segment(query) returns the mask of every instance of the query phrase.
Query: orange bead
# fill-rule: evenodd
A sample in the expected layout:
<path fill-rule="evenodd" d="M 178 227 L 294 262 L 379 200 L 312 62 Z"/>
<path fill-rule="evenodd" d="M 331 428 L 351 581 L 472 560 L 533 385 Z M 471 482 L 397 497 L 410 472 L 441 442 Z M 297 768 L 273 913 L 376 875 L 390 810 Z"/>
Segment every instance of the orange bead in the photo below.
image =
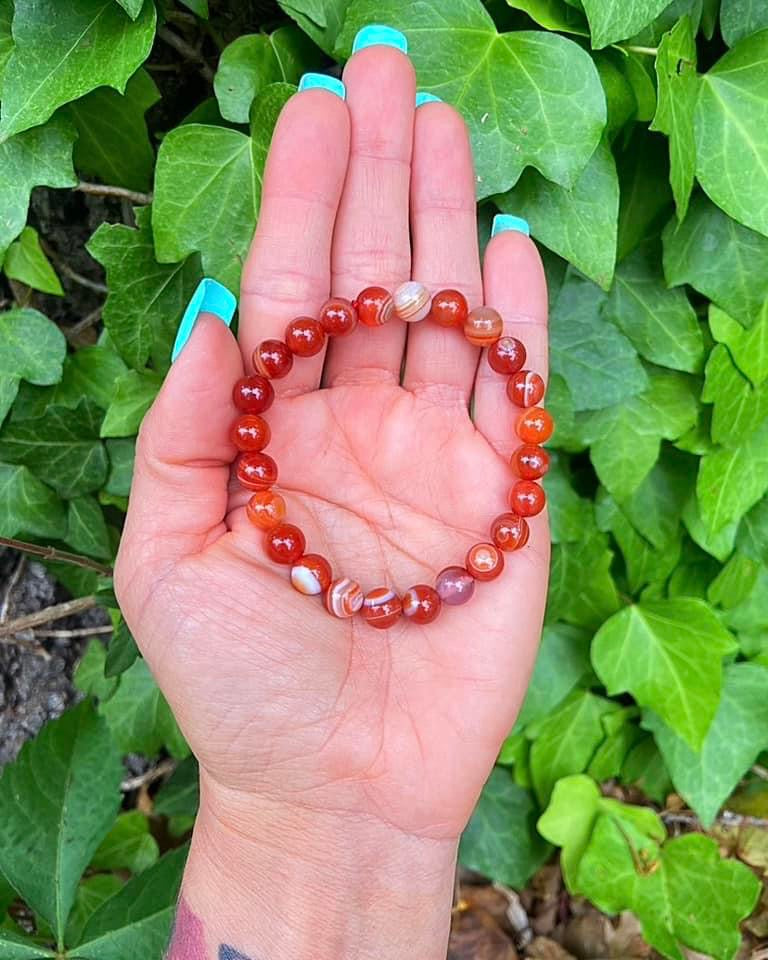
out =
<path fill-rule="evenodd" d="M 403 615 L 418 625 L 425 625 L 434 621 L 439 614 L 442 607 L 442 602 L 436 590 L 429 585 L 419 584 L 408 589 L 403 596 L 402 600 L 403 606 Z"/>
<path fill-rule="evenodd" d="M 353 305 L 349 300 L 342 298 L 331 298 L 322 306 L 318 319 L 324 331 L 330 336 L 342 336 L 350 333 L 356 328 L 358 321 L 357 313 Z"/>
<path fill-rule="evenodd" d="M 297 317 L 287 325 L 285 336 L 286 344 L 294 355 L 304 358 L 314 356 L 320 352 L 325 344 L 326 336 L 324 329 L 318 321 L 310 317 Z"/>
<path fill-rule="evenodd" d="M 268 531 L 275 528 L 284 520 L 286 513 L 286 503 L 281 495 L 269 489 L 253 493 L 246 507 L 246 513 L 251 523 L 257 528 L 263 531 Z"/>
<path fill-rule="evenodd" d="M 236 476 L 241 485 L 247 489 L 254 490 L 263 490 L 269 488 L 277 481 L 278 471 L 275 461 L 268 455 L 262 452 L 251 452 L 243 454 L 239 459 L 236 468 Z"/>
<path fill-rule="evenodd" d="M 300 593 L 313 596 L 323 594 L 328 590 L 332 580 L 332 570 L 329 562 L 323 556 L 315 554 L 305 554 L 294 565 L 291 570 L 291 582 L 294 588 Z"/>
<path fill-rule="evenodd" d="M 554 422 L 550 414 L 543 407 L 532 407 L 521 415 L 517 423 L 517 436 L 526 443 L 535 443 L 540 444 L 545 442 L 551 437 L 554 430 Z"/>
<path fill-rule="evenodd" d="M 271 437 L 270 427 L 264 419 L 254 414 L 244 414 L 234 424 L 231 431 L 231 440 L 238 450 L 245 452 L 260 451 L 269 444 Z"/>
<path fill-rule="evenodd" d="M 293 355 L 286 343 L 276 339 L 269 339 L 261 342 L 253 352 L 253 364 L 257 372 L 266 378 L 275 379 L 285 377 L 291 370 L 293 363 Z"/>
<path fill-rule="evenodd" d="M 467 301 L 463 294 L 456 290 L 450 289 L 438 292 L 432 299 L 431 308 L 428 318 L 444 327 L 463 327 L 469 313 Z"/>
<path fill-rule="evenodd" d="M 521 517 L 529 517 L 537 515 L 543 510 L 546 503 L 546 495 L 541 486 L 532 480 L 520 480 L 515 484 L 510 493 L 509 498 L 510 508 Z"/>
<path fill-rule="evenodd" d="M 545 391 L 545 383 L 539 374 L 526 370 L 521 370 L 509 378 L 507 385 L 507 393 L 510 400 L 518 406 L 526 408 L 534 406 L 543 398 Z"/>
<path fill-rule="evenodd" d="M 527 543 L 529 536 L 529 528 L 525 519 L 515 513 L 503 513 L 495 519 L 491 527 L 491 536 L 494 544 L 504 551 L 510 552 L 522 548 Z"/>
<path fill-rule="evenodd" d="M 274 398 L 274 390 L 269 380 L 259 374 L 238 379 L 233 389 L 233 402 L 242 411 L 248 413 L 261 413 L 265 411 L 272 405 Z"/>
<path fill-rule="evenodd" d="M 350 618 L 361 609 L 364 599 L 364 595 L 358 582 L 345 577 L 334 580 L 329 587 L 325 594 L 325 606 L 330 613 L 339 618 Z"/>
<path fill-rule="evenodd" d="M 378 286 L 370 286 L 361 291 L 353 305 L 356 309 L 359 321 L 366 326 L 375 327 L 389 322 L 394 317 L 394 301 L 392 295 L 385 288 Z"/>
<path fill-rule="evenodd" d="M 303 555 L 306 545 L 304 534 L 299 528 L 289 523 L 281 523 L 266 534 L 265 541 L 266 551 L 268 555 L 274 562 L 286 565 L 293 564 Z"/>
<path fill-rule="evenodd" d="M 514 472 L 520 479 L 531 480 L 538 480 L 548 472 L 550 458 L 546 450 L 537 444 L 526 443 L 517 448 L 512 455 L 510 462 Z"/>
<path fill-rule="evenodd" d="M 526 350 L 521 341 L 515 338 L 504 336 L 489 347 L 487 355 L 488 363 L 494 371 L 504 375 L 513 375 L 522 369 L 526 361 Z"/>
<path fill-rule="evenodd" d="M 496 545 L 489 543 L 479 543 L 471 547 L 466 558 L 466 568 L 475 580 L 484 581 L 491 581 L 500 575 L 504 567 L 504 558 L 502 552 Z"/>
<path fill-rule="evenodd" d="M 402 602 L 395 592 L 386 586 L 371 591 L 365 596 L 361 612 L 364 619 L 369 625 L 377 629 L 386 629 L 394 625 L 402 617 L 403 607 Z"/>
<path fill-rule="evenodd" d="M 464 336 L 473 345 L 481 347 L 490 347 L 501 337 L 503 330 L 503 322 L 500 314 L 495 310 L 485 305 L 474 309 L 469 313 L 464 324 Z"/>

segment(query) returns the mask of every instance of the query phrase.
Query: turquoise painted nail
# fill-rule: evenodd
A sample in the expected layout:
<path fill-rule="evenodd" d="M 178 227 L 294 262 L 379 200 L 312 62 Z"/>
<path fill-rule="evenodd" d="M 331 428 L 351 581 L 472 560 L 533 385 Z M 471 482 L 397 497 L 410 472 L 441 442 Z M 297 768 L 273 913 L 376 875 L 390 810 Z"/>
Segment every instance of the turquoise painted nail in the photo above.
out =
<path fill-rule="evenodd" d="M 500 233 L 507 231 L 514 231 L 522 233 L 529 237 L 530 229 L 528 222 L 523 218 L 506 214 L 497 214 L 494 218 L 491 232 L 491 236 L 495 236 Z"/>
<path fill-rule="evenodd" d="M 237 305 L 236 298 L 226 287 L 214 280 L 206 278 L 200 282 L 187 307 L 182 318 L 172 352 L 171 361 L 175 361 L 188 341 L 191 335 L 199 315 L 204 312 L 216 314 L 229 327 L 232 321 Z"/>
<path fill-rule="evenodd" d="M 439 96 L 426 92 L 416 92 L 415 106 L 418 107 L 424 104 L 432 102 L 443 102 Z"/>
<path fill-rule="evenodd" d="M 354 40 L 352 51 L 355 53 L 367 47 L 378 45 L 384 45 L 393 47 L 407 54 L 408 50 L 408 44 L 405 35 L 399 31 L 389 26 L 376 24 L 369 24 L 358 32 Z"/>
<path fill-rule="evenodd" d="M 323 89 L 338 96 L 344 101 L 346 92 L 344 83 L 339 79 L 326 74 L 316 73 L 305 73 L 300 79 L 298 87 L 299 91 L 311 89 Z"/>

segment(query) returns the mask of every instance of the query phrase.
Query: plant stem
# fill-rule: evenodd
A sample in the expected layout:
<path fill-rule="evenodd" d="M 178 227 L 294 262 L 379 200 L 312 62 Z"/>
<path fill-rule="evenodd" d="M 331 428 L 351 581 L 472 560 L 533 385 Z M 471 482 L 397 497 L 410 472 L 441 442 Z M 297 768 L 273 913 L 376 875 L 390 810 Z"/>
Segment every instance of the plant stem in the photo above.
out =
<path fill-rule="evenodd" d="M 201 53 L 175 32 L 166 27 L 160 27 L 157 32 L 157 36 L 170 46 L 186 59 L 199 65 L 199 68 L 202 75 L 208 82 L 212 82 L 214 74 L 212 69 L 204 59 Z"/>
<path fill-rule="evenodd" d="M 0 537 L 0 546 L 6 546 L 37 557 L 66 563 L 94 571 L 104 576 L 111 576 L 113 572 L 111 568 L 87 557 L 59 550 L 51 546 L 43 546 L 29 543 L 11 538 Z"/>
<path fill-rule="evenodd" d="M 652 47 L 632 45 L 628 45 L 620 48 L 623 50 L 636 53 L 655 57 L 658 53 L 658 47 Z"/>
<path fill-rule="evenodd" d="M 86 596 L 48 607 L 34 613 L 17 618 L 0 626 L 0 638 L 11 636 L 26 630 L 32 629 L 43 624 L 84 612 L 98 605 L 98 599 L 94 596 Z"/>
<path fill-rule="evenodd" d="M 82 181 L 73 189 L 90 195 L 111 197 L 128 200 L 136 205 L 145 206 L 152 203 L 152 195 L 147 193 L 140 192 L 117 186 Z"/>

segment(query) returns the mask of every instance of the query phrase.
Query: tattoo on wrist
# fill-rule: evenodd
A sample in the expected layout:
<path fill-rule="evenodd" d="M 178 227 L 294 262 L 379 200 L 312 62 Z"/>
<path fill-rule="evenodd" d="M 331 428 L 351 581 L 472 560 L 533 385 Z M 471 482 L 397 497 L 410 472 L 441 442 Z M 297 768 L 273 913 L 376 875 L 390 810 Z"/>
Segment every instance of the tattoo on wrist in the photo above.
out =
<path fill-rule="evenodd" d="M 191 910 L 183 898 L 179 902 L 166 960 L 207 960 L 204 932 L 202 921 Z M 218 960 L 253 960 L 229 945 L 223 944 L 219 947 Z"/>

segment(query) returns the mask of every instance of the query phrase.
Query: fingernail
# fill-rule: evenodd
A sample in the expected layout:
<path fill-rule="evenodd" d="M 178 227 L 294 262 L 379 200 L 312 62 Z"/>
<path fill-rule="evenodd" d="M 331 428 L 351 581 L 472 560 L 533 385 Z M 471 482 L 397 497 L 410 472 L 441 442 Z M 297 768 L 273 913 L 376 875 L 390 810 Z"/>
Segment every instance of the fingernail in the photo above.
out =
<path fill-rule="evenodd" d="M 500 233 L 508 231 L 514 231 L 522 233 L 527 236 L 530 236 L 530 228 L 528 223 L 524 218 L 506 214 L 497 214 L 494 218 L 492 225 L 491 236 L 495 236 Z"/>
<path fill-rule="evenodd" d="M 418 107 L 424 104 L 432 102 L 443 102 L 439 96 L 426 92 L 416 92 L 415 106 Z"/>
<path fill-rule="evenodd" d="M 310 89 L 323 89 L 336 95 L 345 101 L 346 92 L 344 83 L 340 79 L 321 73 L 305 73 L 301 78 L 298 87 L 299 92 Z"/>
<path fill-rule="evenodd" d="M 386 25 L 370 24 L 360 30 L 353 41 L 353 53 L 374 45 L 384 45 L 393 47 L 407 54 L 408 50 L 408 44 L 405 35 L 399 31 Z"/>
<path fill-rule="evenodd" d="M 232 321 L 237 305 L 236 298 L 226 287 L 214 280 L 206 278 L 202 280 L 196 289 L 183 315 L 172 351 L 172 363 L 176 360 L 191 336 L 197 320 L 201 313 L 212 313 L 218 316 L 229 327 Z"/>

